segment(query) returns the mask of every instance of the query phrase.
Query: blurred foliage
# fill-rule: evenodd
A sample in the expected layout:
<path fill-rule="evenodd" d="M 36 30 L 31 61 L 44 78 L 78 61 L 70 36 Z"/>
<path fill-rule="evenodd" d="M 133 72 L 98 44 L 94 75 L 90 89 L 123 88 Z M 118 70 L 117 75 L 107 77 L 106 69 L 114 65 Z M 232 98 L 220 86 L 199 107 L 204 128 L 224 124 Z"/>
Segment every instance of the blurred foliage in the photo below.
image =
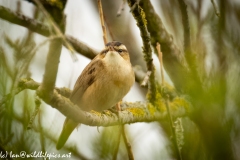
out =
<path fill-rule="evenodd" d="M 7 97 L 8 99 L 4 105 L 0 106 L 0 127 L 1 131 L 0 138 L 0 146 L 8 151 L 11 150 L 14 152 L 18 153 L 23 150 L 29 151 L 29 148 L 32 148 L 33 146 L 29 147 L 29 144 L 34 144 L 33 141 L 37 137 L 33 136 L 25 136 L 24 128 L 26 128 L 32 109 L 32 102 L 28 92 L 24 91 L 20 96 L 24 100 L 20 101 L 11 96 Z M 17 39 L 13 41 L 6 35 L 3 36 L 5 45 L 0 46 L 0 52 L 1 56 L 0 63 L 1 67 L 0 68 L 0 86 L 1 84 L 0 92 L 0 96 L 2 97 L 8 94 L 12 95 L 15 87 L 16 89 L 19 78 L 24 77 L 28 77 L 31 75 L 29 71 L 29 66 L 34 54 L 32 51 L 35 46 L 33 39 L 33 34 L 30 33 L 22 39 Z M 24 143 L 29 141 L 30 143 Z"/>
<path fill-rule="evenodd" d="M 117 154 L 119 160 L 120 159 L 128 159 L 127 152 L 124 146 L 121 134 L 121 131 L 120 126 L 114 126 L 112 127 L 106 127 L 99 133 L 101 134 L 100 137 L 97 137 L 92 140 L 92 146 L 93 150 L 96 155 L 95 156 L 96 159 L 114 159 L 112 158 L 114 154 Z M 118 147 L 119 144 L 119 149 Z M 116 151 L 117 150 L 119 151 Z"/>
<path fill-rule="evenodd" d="M 188 92 L 184 92 L 170 88 L 165 88 L 159 85 L 160 80 L 156 80 L 157 87 L 161 96 L 170 95 L 170 101 L 179 96 L 186 96 L 193 107 L 188 117 L 177 119 L 175 128 L 177 129 L 178 142 L 181 149 L 182 159 L 192 159 L 196 160 L 211 159 L 240 159 L 240 67 L 239 68 L 240 60 L 240 2 L 232 0 L 227 1 L 223 0 L 208 1 L 206 0 L 185 0 L 187 7 L 190 28 L 191 48 L 196 57 L 197 67 L 197 72 L 200 76 L 201 82 L 201 87 L 197 86 L 192 87 Z M 30 118 L 34 111 L 34 94 L 30 91 L 24 91 L 14 97 L 12 95 L 20 78 L 32 77 L 29 68 L 35 53 L 32 52 L 37 45 L 34 41 L 34 34 L 29 32 L 21 38 L 12 41 L 7 32 L 2 37 L 0 48 L 0 101 L 6 94 L 8 100 L 0 108 L 0 151 L 11 151 L 18 153 L 23 150 L 30 153 L 36 150 L 54 150 L 56 138 L 44 130 L 41 123 L 42 110 L 40 109 L 33 123 L 33 127 L 28 131 L 27 128 Z M 146 71 L 146 66 L 144 62 L 141 49 L 137 44 L 136 39 L 140 37 L 133 32 L 131 24 L 126 19 L 132 15 L 129 12 L 130 9 L 125 7 L 120 17 L 116 17 L 118 10 L 121 5 L 121 0 L 117 1 L 112 1 L 102 0 L 105 17 L 110 38 L 114 40 L 118 40 L 125 43 L 130 52 L 133 65 L 139 64 Z M 166 29 L 173 36 L 173 41 L 181 51 L 182 56 L 185 56 L 184 49 L 183 28 L 181 12 L 177 0 L 160 1 L 156 0 L 152 0 L 153 7 L 159 15 Z M 104 159 L 112 159 L 119 142 L 120 144 L 117 155 L 118 159 L 127 159 L 127 153 L 121 137 L 118 133 L 119 126 L 105 128 L 100 132 L 100 136 L 92 139 L 92 149 L 95 154 L 94 157 Z M 54 11 L 55 17 L 65 7 L 66 1 L 50 1 L 50 8 L 59 7 Z M 61 153 L 72 152 L 74 156 L 80 159 L 88 159 L 78 152 L 76 147 L 72 147 L 66 146 Z M 170 142 L 172 134 L 168 122 L 159 122 Z M 177 157 L 172 142 L 168 147 L 173 158 Z M 97 11 L 96 0 L 91 0 L 92 3 Z M 192 84 L 193 79 L 189 79 L 186 84 Z M 157 160 L 159 153 L 156 153 Z"/>

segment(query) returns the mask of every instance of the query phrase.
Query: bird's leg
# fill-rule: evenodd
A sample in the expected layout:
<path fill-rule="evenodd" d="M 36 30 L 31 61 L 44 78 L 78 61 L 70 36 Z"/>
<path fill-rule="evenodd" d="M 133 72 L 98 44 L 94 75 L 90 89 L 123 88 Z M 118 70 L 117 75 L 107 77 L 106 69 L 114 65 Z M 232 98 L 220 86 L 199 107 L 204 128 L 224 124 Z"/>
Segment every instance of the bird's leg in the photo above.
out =
<path fill-rule="evenodd" d="M 122 110 L 121 107 L 121 102 L 123 101 L 119 101 L 116 105 L 116 109 L 118 112 Z"/>
<path fill-rule="evenodd" d="M 109 111 L 113 113 L 118 115 L 119 111 L 123 110 L 121 108 L 121 102 L 123 101 L 119 101 L 116 105 L 111 108 L 107 109 L 108 110 L 104 110 L 101 112 L 107 114 Z"/>

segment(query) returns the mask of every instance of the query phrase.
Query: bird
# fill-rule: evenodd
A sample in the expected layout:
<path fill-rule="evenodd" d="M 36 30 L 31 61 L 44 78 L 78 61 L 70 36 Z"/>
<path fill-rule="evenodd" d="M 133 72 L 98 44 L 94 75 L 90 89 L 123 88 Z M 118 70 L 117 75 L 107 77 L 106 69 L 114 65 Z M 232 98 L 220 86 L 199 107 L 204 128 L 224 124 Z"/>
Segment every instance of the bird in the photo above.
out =
<path fill-rule="evenodd" d="M 92 110 L 100 112 L 111 108 L 115 106 L 118 102 L 122 100 L 125 95 L 129 92 L 135 81 L 135 77 L 133 69 L 130 61 L 130 57 L 128 51 L 126 47 L 123 43 L 117 41 L 113 41 L 106 44 L 104 49 L 98 54 L 95 57 L 84 69 L 78 78 L 74 86 L 74 88 L 70 96 L 71 102 L 77 105 L 81 109 L 85 111 L 90 111 Z M 67 117 L 63 125 L 62 131 L 57 142 L 56 149 L 58 150 L 62 148 L 66 142 L 68 138 L 76 127 L 80 125 L 79 123 Z"/>

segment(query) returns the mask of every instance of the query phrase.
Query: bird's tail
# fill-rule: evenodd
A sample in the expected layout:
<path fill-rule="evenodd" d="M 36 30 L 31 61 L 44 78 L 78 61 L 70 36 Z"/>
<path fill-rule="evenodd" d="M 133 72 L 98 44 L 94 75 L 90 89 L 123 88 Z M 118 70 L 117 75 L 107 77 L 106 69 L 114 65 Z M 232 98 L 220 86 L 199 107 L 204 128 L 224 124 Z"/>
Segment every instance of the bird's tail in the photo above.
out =
<path fill-rule="evenodd" d="M 78 123 L 76 123 L 76 122 L 72 120 L 67 118 L 65 121 L 64 126 L 63 124 L 63 128 L 57 143 L 56 148 L 58 150 L 62 148 L 66 142 L 68 138 L 74 129 L 77 127 Z"/>

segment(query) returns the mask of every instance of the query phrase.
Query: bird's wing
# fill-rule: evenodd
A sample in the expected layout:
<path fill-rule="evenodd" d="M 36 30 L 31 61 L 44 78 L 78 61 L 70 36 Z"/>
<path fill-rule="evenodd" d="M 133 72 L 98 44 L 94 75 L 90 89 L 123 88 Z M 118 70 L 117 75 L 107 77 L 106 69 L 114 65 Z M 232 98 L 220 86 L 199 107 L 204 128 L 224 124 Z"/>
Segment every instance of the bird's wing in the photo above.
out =
<path fill-rule="evenodd" d="M 95 58 L 95 59 L 90 62 L 85 68 L 82 72 L 75 84 L 74 88 L 70 97 L 70 99 L 73 103 L 77 103 L 82 96 L 83 94 L 89 86 L 91 86 L 96 80 L 96 76 L 98 72 L 99 75 L 99 72 L 103 69 L 104 65 L 102 61 L 96 57 Z"/>

